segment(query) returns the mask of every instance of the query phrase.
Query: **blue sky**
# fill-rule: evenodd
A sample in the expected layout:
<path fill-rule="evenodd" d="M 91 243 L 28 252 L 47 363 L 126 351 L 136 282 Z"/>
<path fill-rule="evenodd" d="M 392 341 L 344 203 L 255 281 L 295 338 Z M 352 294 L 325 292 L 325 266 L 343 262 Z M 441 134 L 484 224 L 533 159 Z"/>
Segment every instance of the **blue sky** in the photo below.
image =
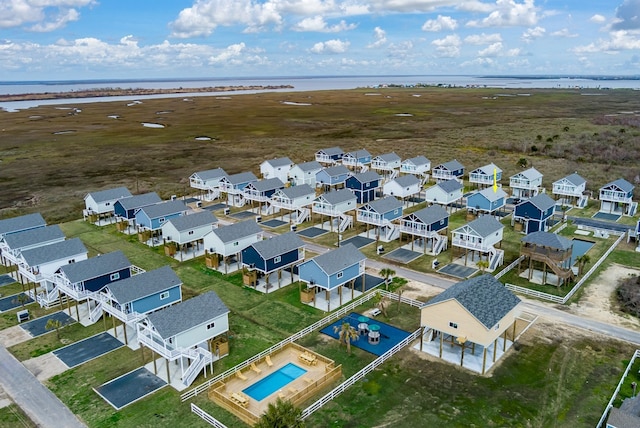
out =
<path fill-rule="evenodd" d="M 536 74 L 640 75 L 640 0 L 469 0 L 166 0 L 0 0 L 0 80 L 54 80 L 152 78 L 415 74 L 475 75 Z"/>

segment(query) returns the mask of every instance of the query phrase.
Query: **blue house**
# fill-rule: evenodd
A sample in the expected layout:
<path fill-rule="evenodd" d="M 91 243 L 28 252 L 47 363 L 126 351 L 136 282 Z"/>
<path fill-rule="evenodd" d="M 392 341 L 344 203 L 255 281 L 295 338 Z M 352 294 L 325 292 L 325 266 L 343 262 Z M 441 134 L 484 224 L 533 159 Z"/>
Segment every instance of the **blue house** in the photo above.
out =
<path fill-rule="evenodd" d="M 46 223 L 40 213 L 34 213 L 16 217 L 0 220 L 0 238 L 6 235 L 46 226 Z"/>
<path fill-rule="evenodd" d="M 285 185 L 280 178 L 275 177 L 271 178 L 249 183 L 243 190 L 244 198 L 250 200 L 253 208 L 253 202 L 256 200 L 261 208 L 263 203 L 269 201 L 272 195 L 278 190 L 283 189 Z M 264 214 L 272 214 L 272 208 L 271 211 Z"/>
<path fill-rule="evenodd" d="M 185 215 L 189 208 L 180 200 L 172 200 L 144 207 L 138 210 L 135 215 L 135 220 L 138 227 L 143 230 L 148 230 L 155 231 L 160 230 L 167 221 L 173 218 Z"/>
<path fill-rule="evenodd" d="M 382 240 L 386 242 L 390 242 L 399 236 L 399 226 L 392 222 L 402 217 L 403 211 L 403 203 L 393 196 L 387 196 L 387 197 L 367 203 L 361 207 L 356 211 L 356 221 L 367 224 L 367 237 L 369 237 L 369 225 L 374 225 L 378 230 L 377 236 Z"/>
<path fill-rule="evenodd" d="M 115 281 L 126 279 L 132 276 L 132 264 L 121 251 L 115 251 L 110 253 L 104 254 L 78 262 L 62 266 L 55 275 L 53 279 L 60 291 L 78 302 L 85 300 L 88 296 L 101 290 L 107 285 Z"/>
<path fill-rule="evenodd" d="M 440 164 L 436 166 L 432 170 L 432 175 L 436 182 L 444 181 L 448 180 L 455 179 L 462 181 L 464 173 L 464 166 L 458 161 L 454 159 L 454 160 Z"/>
<path fill-rule="evenodd" d="M 162 202 L 162 199 L 154 192 L 144 194 L 131 196 L 117 200 L 114 204 L 114 214 L 119 221 L 127 221 L 131 224 L 135 224 L 135 215 L 138 210 L 144 207 L 156 204 Z"/>
<path fill-rule="evenodd" d="M 154 270 L 141 273 L 109 284 L 94 298 L 97 302 L 96 310 L 103 310 L 126 324 L 133 324 L 141 320 L 145 315 L 176 303 L 182 300 L 181 288 L 182 282 L 168 265 Z"/>
<path fill-rule="evenodd" d="M 345 182 L 345 187 L 352 190 L 356 196 L 358 204 L 366 203 L 374 200 L 377 192 L 380 189 L 382 177 L 374 171 L 366 171 L 368 172 L 354 174 L 348 177 Z"/>
<path fill-rule="evenodd" d="M 294 271 L 293 267 L 304 260 L 304 243 L 295 232 L 287 232 L 287 233 L 254 243 L 242 250 L 242 261 L 243 265 L 251 270 L 255 270 L 265 277 L 265 292 L 269 292 L 271 285 L 271 281 L 270 274 L 277 273 L 278 288 L 281 286 L 281 270 L 288 269 L 291 273 L 291 282 L 293 282 L 294 275 Z M 259 279 L 256 283 L 256 288 L 261 285 Z"/>
<path fill-rule="evenodd" d="M 555 208 L 555 201 L 546 194 L 543 193 L 524 201 L 516 205 L 511 225 L 520 224 L 520 226 L 516 226 L 516 230 L 524 230 L 525 234 L 540 231 L 548 231 L 551 226 L 551 221 Z"/>
<path fill-rule="evenodd" d="M 345 166 L 341 165 L 330 167 L 320 170 L 316 175 L 316 186 L 323 186 L 325 189 L 342 187 L 342 186 L 351 173 Z"/>
<path fill-rule="evenodd" d="M 341 306 L 343 302 L 343 294 L 342 289 L 344 285 L 351 284 L 351 300 L 355 297 L 354 284 L 355 280 L 365 274 L 365 265 L 366 257 L 352 244 L 347 244 L 336 249 L 329 251 L 303 263 L 298 268 L 300 277 L 300 281 L 307 284 L 307 293 L 312 293 L 314 307 L 316 303 L 316 295 L 318 290 L 325 290 L 325 299 L 327 303 L 327 311 L 331 310 L 332 293 L 337 289 L 339 294 L 338 306 Z M 362 285 L 364 293 L 364 280 Z"/>
<path fill-rule="evenodd" d="M 467 197 L 467 210 L 476 215 L 480 213 L 493 214 L 505 206 L 507 195 L 505 191 L 500 188 L 498 188 L 494 191 L 492 187 L 488 187 L 480 191 L 474 193 Z"/>
<path fill-rule="evenodd" d="M 330 147 L 332 148 L 322 149 L 316 152 L 315 156 L 315 160 L 323 164 L 335 164 L 339 162 L 343 156 L 344 152 L 341 148 L 337 147 Z"/>
<path fill-rule="evenodd" d="M 411 250 L 413 251 L 416 244 L 426 255 L 427 247 L 434 256 L 447 249 L 448 239 L 446 233 L 449 222 L 449 213 L 440 205 L 433 205 L 405 216 L 401 219 L 400 231 L 408 235 L 411 242 Z"/>

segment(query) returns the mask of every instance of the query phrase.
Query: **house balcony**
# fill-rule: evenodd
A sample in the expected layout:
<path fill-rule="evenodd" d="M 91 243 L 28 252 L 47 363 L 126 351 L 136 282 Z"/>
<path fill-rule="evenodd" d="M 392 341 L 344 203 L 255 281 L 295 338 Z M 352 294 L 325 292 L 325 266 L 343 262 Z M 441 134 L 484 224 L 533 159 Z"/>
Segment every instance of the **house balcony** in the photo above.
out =
<path fill-rule="evenodd" d="M 629 197 L 626 193 L 622 192 L 609 192 L 601 191 L 598 198 L 602 201 L 617 202 L 628 204 L 632 203 L 632 197 Z"/>
<path fill-rule="evenodd" d="M 266 202 L 270 200 L 270 198 L 259 192 L 253 191 L 244 191 L 242 192 L 245 198 L 252 201 L 261 202 Z"/>
<path fill-rule="evenodd" d="M 190 179 L 190 187 L 203 190 L 210 190 L 210 187 L 206 185 L 206 183 L 202 180 L 191 178 Z"/>
<path fill-rule="evenodd" d="M 323 154 L 316 154 L 315 156 L 315 160 L 318 162 L 328 164 L 333 164 L 339 162 L 331 157 L 331 156 Z"/>
<path fill-rule="evenodd" d="M 488 252 L 495 248 L 491 245 L 483 242 L 473 241 L 465 239 L 461 239 L 461 238 L 454 235 L 452 239 L 452 245 L 457 247 L 484 252 Z"/>
<path fill-rule="evenodd" d="M 20 264 L 18 270 L 19 273 L 30 282 L 35 283 L 39 283 L 44 280 L 45 280 L 45 276 L 37 269 L 32 268 L 22 264 Z"/>
<path fill-rule="evenodd" d="M 448 171 L 437 170 L 433 170 L 432 173 L 432 178 L 436 180 L 440 180 L 444 181 L 453 179 L 457 179 L 458 177 L 453 174 L 452 172 Z"/>
<path fill-rule="evenodd" d="M 387 219 L 386 219 L 379 215 L 371 215 L 365 214 L 357 210 L 356 217 L 356 221 L 377 226 L 386 226 L 392 223 Z"/>
<path fill-rule="evenodd" d="M 548 248 L 533 246 L 523 246 L 520 250 L 520 254 L 538 261 L 545 261 L 549 260 L 561 267 L 570 260 L 572 252 L 570 249 L 566 251 L 560 251 Z"/>
<path fill-rule="evenodd" d="M 243 193 L 244 192 L 240 189 L 239 189 L 234 185 L 230 183 L 222 182 L 220 182 L 218 186 L 219 190 L 228 194 L 235 195 L 239 195 Z"/>
<path fill-rule="evenodd" d="M 480 174 L 470 174 L 469 178 L 469 182 L 479 184 L 492 185 L 493 183 L 493 177 L 492 175 Z M 499 182 L 499 177 L 498 180 Z"/>
<path fill-rule="evenodd" d="M 533 182 L 529 180 L 515 179 L 511 178 L 513 179 L 510 179 L 510 186 L 511 188 L 515 188 L 529 190 L 536 190 L 541 186 L 541 182 L 539 180 L 533 181 Z"/>
<path fill-rule="evenodd" d="M 60 291 L 74 300 L 80 302 L 85 300 L 90 297 L 97 293 L 89 291 L 70 283 L 70 282 L 60 275 L 56 274 L 53 278 L 53 281 Z"/>
<path fill-rule="evenodd" d="M 414 236 L 417 236 L 425 238 L 432 238 L 440 234 L 436 231 L 430 230 L 423 227 L 418 227 L 411 225 L 407 225 L 403 223 L 400 227 L 400 232 L 410 234 Z"/>
<path fill-rule="evenodd" d="M 210 358 L 211 354 L 207 351 L 201 348 L 184 348 L 176 347 L 166 341 L 144 324 L 141 323 L 137 325 L 138 341 L 145 346 L 152 349 L 154 351 L 170 361 L 174 361 L 182 357 L 188 358 L 192 360 L 198 359 L 201 354 Z"/>
<path fill-rule="evenodd" d="M 332 207 L 327 207 L 320 205 L 314 205 L 312 209 L 313 214 L 317 214 L 326 215 L 332 217 L 337 217 L 343 214 L 343 212 Z"/>
<path fill-rule="evenodd" d="M 578 197 L 582 196 L 582 189 L 574 186 L 558 185 L 554 185 L 553 188 L 552 193 L 558 195 L 574 197 Z"/>
<path fill-rule="evenodd" d="M 371 163 L 372 168 L 376 170 L 387 171 L 391 171 L 395 168 L 389 166 L 387 162 L 372 161 L 372 165 Z"/>

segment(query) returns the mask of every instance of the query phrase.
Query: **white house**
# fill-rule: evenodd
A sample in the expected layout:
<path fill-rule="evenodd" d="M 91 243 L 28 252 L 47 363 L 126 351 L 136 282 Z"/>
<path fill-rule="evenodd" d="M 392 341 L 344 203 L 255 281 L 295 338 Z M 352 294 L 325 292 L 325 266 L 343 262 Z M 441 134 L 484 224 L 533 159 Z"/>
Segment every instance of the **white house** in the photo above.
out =
<path fill-rule="evenodd" d="M 579 208 L 584 208 L 588 200 L 588 196 L 584 194 L 586 189 L 586 180 L 576 173 L 573 173 L 552 183 L 552 193 L 557 196 L 557 204 L 573 206 L 574 204 Z"/>
<path fill-rule="evenodd" d="M 414 175 L 405 175 L 386 182 L 383 186 L 383 194 L 386 196 L 394 196 L 403 200 L 407 198 L 420 196 L 419 195 L 422 189 L 422 182 Z"/>
<path fill-rule="evenodd" d="M 284 157 L 280 158 L 263 161 L 260 165 L 260 172 L 264 179 L 279 178 L 283 183 L 288 181 L 288 174 L 294 164 L 288 157 Z"/>
<path fill-rule="evenodd" d="M 316 174 L 324 168 L 319 162 L 315 161 L 312 161 L 294 165 L 290 170 L 288 175 L 288 179 L 292 184 L 294 186 L 298 186 L 304 184 L 306 184 L 314 188 L 316 187 Z"/>
<path fill-rule="evenodd" d="M 371 168 L 381 173 L 387 173 L 391 172 L 395 170 L 399 170 L 402 162 L 400 156 L 394 152 L 384 154 L 372 158 Z"/>
<path fill-rule="evenodd" d="M 432 186 L 425 190 L 425 200 L 430 203 L 441 205 L 445 207 L 462 199 L 463 193 L 463 185 L 457 179 L 449 179 L 451 180 L 442 181 Z"/>
<path fill-rule="evenodd" d="M 412 158 L 407 159 L 401 162 L 400 172 L 404 174 L 411 174 L 420 176 L 423 178 L 423 182 L 428 179 L 428 173 L 431 167 L 431 163 L 429 159 L 424 156 L 417 156 Z"/>
<path fill-rule="evenodd" d="M 193 245 L 199 248 L 199 243 L 203 240 L 204 236 L 217 227 L 218 220 L 212 212 L 204 210 L 199 212 L 172 218 L 162 225 L 162 235 L 165 240 L 169 242 L 174 242 L 182 250 L 184 246 Z"/>
<path fill-rule="evenodd" d="M 300 185 L 279 189 L 272 195 L 270 203 L 276 210 L 283 209 L 290 211 L 295 211 L 295 223 L 300 224 L 309 218 L 310 213 L 310 209 L 306 207 L 312 204 L 315 198 L 315 190 L 307 184 Z"/>
<path fill-rule="evenodd" d="M 3 265 L 17 265 L 20 254 L 22 251 L 63 241 L 66 239 L 64 234 L 58 225 L 52 225 L 39 228 L 31 229 L 6 235 L 0 238 L 0 254 Z"/>
<path fill-rule="evenodd" d="M 47 224 L 39 212 L 25 215 L 0 220 L 0 238 L 6 235 L 40 227 L 44 227 Z"/>
<path fill-rule="evenodd" d="M 541 190 L 543 175 L 533 167 L 518 173 L 510 177 L 510 187 L 512 191 L 512 195 L 514 198 L 527 199 L 537 195 Z"/>
<path fill-rule="evenodd" d="M 353 224 L 353 216 L 345 214 L 349 211 L 355 210 L 357 206 L 357 199 L 353 192 L 347 189 L 339 189 L 341 190 L 332 191 L 320 195 L 314 200 L 312 210 L 314 214 L 320 214 L 322 220 L 323 216 L 331 217 L 330 223 L 330 227 L 333 232 L 333 219 L 340 218 L 338 231 L 342 232 Z"/>
<path fill-rule="evenodd" d="M 83 217 L 85 218 L 92 215 L 98 215 L 98 221 L 100 217 L 113 217 L 114 213 L 114 205 L 117 200 L 133 196 L 126 187 L 119 187 L 117 188 L 88 193 L 84 198 L 85 206 L 83 213 Z"/>
<path fill-rule="evenodd" d="M 478 168 L 472 170 L 469 174 L 469 182 L 476 185 L 480 188 L 484 188 L 492 186 L 495 182 L 498 186 L 502 177 L 502 170 L 493 163 L 491 163 Z"/>
<path fill-rule="evenodd" d="M 221 257 L 224 264 L 224 273 L 227 273 L 230 264 L 235 261 L 238 269 L 241 267 L 241 251 L 257 241 L 262 240 L 263 232 L 258 224 L 254 220 L 250 219 L 245 221 L 219 227 L 209 232 L 203 237 L 204 247 L 208 253 L 207 266 L 216 269 L 219 267 Z M 231 259 L 235 257 L 235 260 Z"/>
<path fill-rule="evenodd" d="M 452 257 L 464 251 L 464 264 L 467 265 L 467 257 L 470 250 L 471 252 L 473 261 L 473 253 L 478 253 L 481 260 L 484 254 L 489 264 L 488 270 L 493 270 L 502 263 L 504 256 L 504 251 L 495 247 L 500 244 L 503 237 L 503 232 L 504 226 L 492 216 L 485 215 L 479 217 L 471 222 L 455 229 L 451 231 L 452 237 Z"/>
<path fill-rule="evenodd" d="M 202 193 L 201 196 L 204 200 L 210 201 L 218 198 L 220 193 L 218 189 L 221 177 L 228 177 L 228 174 L 221 168 L 216 168 L 214 169 L 206 170 L 193 173 L 190 177 L 190 187 L 201 190 L 206 191 L 206 193 Z"/>

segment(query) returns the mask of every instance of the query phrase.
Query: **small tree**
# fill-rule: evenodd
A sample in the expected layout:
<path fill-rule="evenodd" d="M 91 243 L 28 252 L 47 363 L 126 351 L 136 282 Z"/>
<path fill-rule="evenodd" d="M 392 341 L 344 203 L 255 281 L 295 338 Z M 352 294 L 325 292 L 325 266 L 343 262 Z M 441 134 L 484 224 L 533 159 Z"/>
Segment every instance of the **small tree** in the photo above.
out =
<path fill-rule="evenodd" d="M 484 272 L 489 266 L 489 262 L 486 260 L 479 260 L 476 264 L 476 266 L 481 270 L 479 271 Z"/>
<path fill-rule="evenodd" d="M 14 300 L 14 303 L 19 303 L 24 309 L 25 304 L 29 301 L 29 297 L 25 294 L 23 293 L 19 293 Z"/>
<path fill-rule="evenodd" d="M 334 326 L 334 332 L 338 333 L 338 339 L 340 344 L 344 343 L 346 346 L 348 354 L 352 353 L 351 352 L 351 341 L 358 339 L 359 335 L 355 328 L 347 322 L 343 322 L 340 326 Z"/>
<path fill-rule="evenodd" d="M 383 276 L 385 280 L 385 289 L 388 290 L 389 278 L 395 275 L 396 273 L 393 269 L 389 268 L 384 268 L 379 271 L 379 274 Z"/>
<path fill-rule="evenodd" d="M 578 262 L 578 275 L 582 275 L 585 267 L 587 264 L 591 262 L 591 258 L 588 254 L 584 254 L 581 256 L 575 258 L 576 262 Z"/>
<path fill-rule="evenodd" d="M 59 320 L 55 319 L 52 318 L 47 321 L 45 328 L 46 330 L 50 330 L 55 329 L 56 331 L 57 338 L 60 339 L 60 330 L 62 326 L 62 324 Z"/>
<path fill-rule="evenodd" d="M 278 398 L 275 403 L 270 403 L 266 411 L 255 426 L 257 428 L 304 428 L 305 424 L 302 418 L 302 410 L 296 407 L 289 401 Z"/>
<path fill-rule="evenodd" d="M 518 166 L 525 169 L 528 164 L 528 162 L 526 158 L 520 158 L 517 163 Z"/>
<path fill-rule="evenodd" d="M 388 298 L 380 293 L 380 291 L 377 291 L 373 298 L 374 302 L 376 305 L 378 307 L 385 317 L 389 317 L 387 315 L 386 309 Z"/>

